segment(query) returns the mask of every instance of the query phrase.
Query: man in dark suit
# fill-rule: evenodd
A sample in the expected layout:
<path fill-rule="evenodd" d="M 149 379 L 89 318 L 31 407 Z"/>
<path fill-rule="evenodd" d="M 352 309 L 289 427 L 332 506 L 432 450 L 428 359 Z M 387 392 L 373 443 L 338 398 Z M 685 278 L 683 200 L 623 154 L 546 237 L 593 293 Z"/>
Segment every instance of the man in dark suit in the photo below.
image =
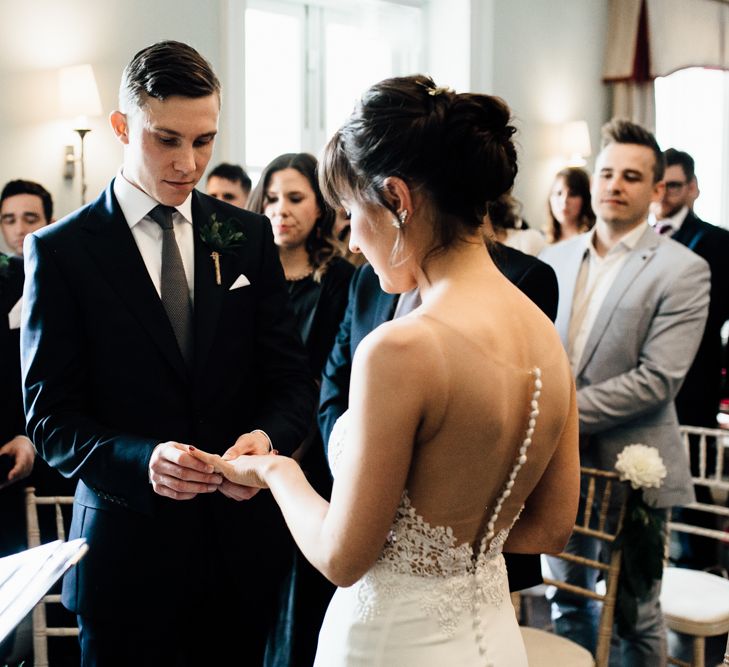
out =
<path fill-rule="evenodd" d="M 721 393 L 721 328 L 729 318 L 729 231 L 699 219 L 690 207 L 692 189 L 696 182 L 694 160 L 688 153 L 670 148 L 663 153 L 666 159 L 665 194 L 652 208 L 655 229 L 661 234 L 670 234 L 671 238 L 686 246 L 708 262 L 711 270 L 711 288 L 708 320 L 697 354 L 675 401 L 680 424 L 715 428 Z"/>
<path fill-rule="evenodd" d="M 39 475 L 50 472 L 36 456 L 34 445 L 25 435 L 25 419 L 23 410 L 20 369 L 19 325 L 24 274 L 23 270 L 22 249 L 24 237 L 52 221 L 52 197 L 39 183 L 25 180 L 13 180 L 6 184 L 0 193 L 0 227 L 4 241 L 15 255 L 0 255 L 0 319 L 0 383 L 0 527 L 0 557 L 16 553 L 26 548 L 25 489 L 28 485 L 37 486 Z M 10 657 L 21 659 L 25 657 L 23 647 L 14 645 L 15 634 L 11 634 L 0 646 L 0 665 Z"/>
<path fill-rule="evenodd" d="M 0 557 L 25 548 L 24 483 L 17 485 L 31 473 L 35 460 L 35 450 L 32 443 L 26 436 L 22 397 L 20 367 L 20 315 L 24 276 L 22 255 L 24 237 L 53 221 L 53 202 L 50 193 L 41 185 L 31 181 L 18 179 L 7 182 L 0 193 L 0 227 L 5 242 L 15 255 L 0 257 L 0 313 L 5 319 L 0 325 L 0 462 L 2 466 L 0 472 L 0 497 L 0 523 L 3 527 L 0 536 Z M 42 465 L 36 462 L 38 469 Z"/>
<path fill-rule="evenodd" d="M 64 580 L 63 603 L 78 614 L 83 665 L 145 665 L 260 664 L 281 578 L 286 570 L 291 540 L 271 496 L 228 484 L 189 454 L 190 445 L 220 454 L 235 446 L 237 453 L 292 452 L 306 434 L 314 404 L 314 393 L 303 349 L 294 326 L 283 275 L 267 220 L 194 191 L 210 159 L 219 116 L 220 85 L 209 64 L 193 48 L 178 42 L 162 42 L 141 50 L 123 70 L 119 110 L 110 115 L 111 126 L 125 149 L 122 170 L 96 201 L 27 239 L 22 341 L 27 430 L 44 458 L 66 476 L 78 479 L 71 536 L 87 538 L 90 552 Z"/>
<path fill-rule="evenodd" d="M 694 200 L 693 193 L 698 191 L 693 158 L 686 152 L 670 148 L 663 153 L 666 160 L 665 191 L 661 199 L 652 206 L 652 221 L 656 230 L 691 249 L 708 263 L 711 271 L 710 299 L 707 323 L 696 355 L 675 401 L 680 424 L 716 428 L 722 385 L 722 351 L 721 330 L 729 315 L 729 231 L 699 219 L 691 208 Z M 718 562 L 717 542 L 713 539 L 683 534 L 672 548 L 671 558 L 685 566 L 700 569 L 714 567 Z M 716 526 L 711 517 L 700 511 L 680 510 L 679 514 L 688 522 L 711 528 Z M 707 487 L 696 486 L 697 501 L 709 503 L 714 502 Z M 694 439 L 691 451 L 691 466 L 694 474 L 698 474 L 698 448 Z M 713 458 L 709 456 L 709 466 L 713 466 Z"/>
<path fill-rule="evenodd" d="M 381 324 L 402 313 L 402 308 L 411 294 L 402 295 L 400 307 L 398 295 L 385 293 L 380 287 L 379 280 L 370 264 L 365 264 L 357 270 L 350 283 L 349 302 L 336 339 L 323 373 L 320 393 L 319 424 L 326 448 L 334 423 L 348 407 L 349 385 L 352 360 L 356 349 L 365 336 Z M 557 278 L 552 268 L 535 258 L 496 242 L 490 250 L 497 265 L 505 276 L 528 296 L 553 320 L 556 316 L 558 300 Z M 521 590 L 542 582 L 539 555 L 505 554 L 511 590 Z"/>
<path fill-rule="evenodd" d="M 0 557 L 23 548 L 24 541 L 22 489 L 12 487 L 30 474 L 35 456 L 33 445 L 25 435 L 25 423 L 23 411 L 19 361 L 19 330 L 14 321 L 19 315 L 17 306 L 22 295 L 23 277 L 23 263 L 20 257 L 0 255 L 0 316 L 5 317 L 0 327 L 0 454 L 3 465 L 0 477 L 0 509 L 3 517 L 0 541 Z M 20 532 L 10 529 L 7 521 L 12 521 L 12 525 L 21 527 Z M 6 511 L 13 513 L 7 516 Z"/>

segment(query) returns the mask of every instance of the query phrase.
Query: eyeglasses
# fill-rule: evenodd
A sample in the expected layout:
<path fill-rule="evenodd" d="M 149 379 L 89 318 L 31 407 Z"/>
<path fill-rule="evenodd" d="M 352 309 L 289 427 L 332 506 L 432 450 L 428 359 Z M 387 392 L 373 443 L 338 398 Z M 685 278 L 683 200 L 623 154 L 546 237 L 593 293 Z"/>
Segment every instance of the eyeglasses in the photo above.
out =
<path fill-rule="evenodd" d="M 686 181 L 665 181 L 665 187 L 667 191 L 671 191 L 675 192 L 681 189 L 688 184 Z"/>

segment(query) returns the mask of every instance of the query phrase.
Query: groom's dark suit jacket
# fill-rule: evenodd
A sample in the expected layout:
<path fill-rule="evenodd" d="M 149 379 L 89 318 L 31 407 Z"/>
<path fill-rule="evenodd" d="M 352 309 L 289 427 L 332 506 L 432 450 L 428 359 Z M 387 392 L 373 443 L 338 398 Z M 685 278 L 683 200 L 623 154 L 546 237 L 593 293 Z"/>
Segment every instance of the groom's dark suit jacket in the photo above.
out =
<path fill-rule="evenodd" d="M 148 480 L 148 462 L 156 444 L 174 439 L 221 455 L 241 434 L 257 428 L 267 432 L 278 450 L 289 454 L 305 438 L 314 406 L 314 392 L 302 346 L 295 329 L 281 267 L 267 220 L 193 191 L 192 208 L 194 235 L 194 368 L 187 370 L 165 311 L 110 185 L 97 200 L 55 224 L 36 232 L 27 242 L 22 345 L 27 432 L 44 458 L 66 476 L 78 479 L 71 536 L 87 538 L 90 552 L 65 579 L 63 597 L 66 607 L 85 615 L 153 614 L 183 608 L 191 589 L 215 590 L 242 605 L 270 605 L 290 550 L 288 532 L 269 492 L 261 492 L 250 501 L 235 502 L 218 493 L 199 495 L 191 501 L 174 501 L 155 494 Z M 222 285 L 216 284 L 211 251 L 200 239 L 200 228 L 215 214 L 218 220 L 238 219 L 246 236 L 242 246 L 221 257 Z M 243 273 L 251 284 L 231 291 L 230 286 Z"/>
<path fill-rule="evenodd" d="M 392 318 L 398 295 L 388 294 L 381 290 L 378 278 L 368 263 L 357 270 L 350 283 L 349 302 L 334 345 L 324 370 L 320 392 L 319 425 L 326 445 L 336 420 L 348 407 L 351 364 L 356 348 L 365 336 L 378 326 Z M 497 244 L 491 250 L 492 257 L 504 275 L 528 296 L 554 321 L 557 312 L 558 294 L 557 280 L 553 269 L 542 261 L 501 244 Z M 511 590 L 521 590 L 542 582 L 539 555 L 506 554 L 510 586 Z"/>
<path fill-rule="evenodd" d="M 686 246 L 708 262 L 711 272 L 709 314 L 699 349 L 675 401 L 680 424 L 716 427 L 716 417 L 721 396 L 722 367 L 721 328 L 729 318 L 729 231 L 701 220 L 691 210 L 672 239 Z"/>

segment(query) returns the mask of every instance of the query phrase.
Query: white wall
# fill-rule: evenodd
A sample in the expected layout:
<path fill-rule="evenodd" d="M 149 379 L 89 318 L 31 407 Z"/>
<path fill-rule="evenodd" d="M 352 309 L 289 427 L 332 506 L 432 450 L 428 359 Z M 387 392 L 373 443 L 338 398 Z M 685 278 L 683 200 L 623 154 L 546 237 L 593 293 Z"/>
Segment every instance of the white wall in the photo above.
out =
<path fill-rule="evenodd" d="M 604 0 L 493 0 L 493 23 L 483 26 L 484 34 L 493 33 L 493 50 L 491 56 L 493 64 L 492 93 L 503 97 L 511 107 L 520 131 L 516 138 L 520 144 L 519 167 L 515 195 L 524 205 L 523 215 L 532 227 L 541 227 L 546 221 L 546 201 L 554 174 L 563 166 L 555 149 L 554 134 L 559 123 L 575 120 L 586 120 L 590 128 L 593 155 L 588 161 L 588 171 L 592 167 L 599 144 L 600 128 L 607 118 L 608 110 L 606 89 L 601 83 L 608 5 Z M 478 5 L 492 0 L 474 0 Z"/>
<path fill-rule="evenodd" d="M 2 90 L 0 97 L 0 186 L 12 178 L 27 178 L 42 183 L 54 196 L 56 218 L 65 215 L 80 205 L 80 180 L 67 181 L 62 178 L 64 144 L 78 145 L 78 136 L 71 131 L 72 122 L 59 116 L 57 68 L 90 62 L 95 71 L 105 117 L 89 119 L 92 130 L 86 139 L 88 196 L 93 199 L 118 169 L 122 158 L 121 148 L 112 133 L 106 117 L 116 106 L 117 92 L 122 68 L 139 49 L 160 39 L 177 39 L 192 44 L 219 69 L 223 51 L 220 35 L 221 14 L 218 2 L 200 2 L 196 0 L 93 0 L 25 0 L 0 3 L 0 79 Z"/>
<path fill-rule="evenodd" d="M 600 127 L 607 118 L 606 90 L 601 82 L 607 7 L 603 0 L 430 0 L 427 15 L 427 69 L 438 84 L 452 87 L 459 91 L 468 90 L 498 95 L 511 106 L 519 132 L 516 137 L 519 148 L 519 170 L 514 195 L 523 203 L 523 215 L 532 227 L 542 228 L 546 221 L 546 199 L 555 173 L 564 166 L 559 152 L 557 130 L 562 122 L 585 119 L 590 126 L 593 155 L 587 166 L 591 167 L 598 144 Z"/>
<path fill-rule="evenodd" d="M 212 62 L 223 83 L 224 101 L 219 138 L 213 163 L 223 159 L 240 160 L 240 156 L 230 154 L 242 129 L 238 111 L 242 105 L 242 72 L 226 72 L 226 52 L 242 48 L 241 30 L 225 30 L 228 19 L 241 17 L 244 0 L 124 0 L 24 0 L 20 2 L 0 2 L 0 122 L 0 185 L 13 178 L 28 178 L 43 183 L 54 196 L 57 218 L 73 210 L 80 202 L 79 180 L 66 181 L 62 178 L 63 146 L 78 141 L 69 121 L 59 117 L 56 76 L 58 67 L 89 62 L 94 66 L 105 116 L 114 109 L 121 70 L 137 50 L 160 39 L 173 38 L 191 43 Z M 524 215 L 533 227 L 543 225 L 546 194 L 556 167 L 550 140 L 555 123 L 579 118 L 589 121 L 594 147 L 606 112 L 605 90 L 600 82 L 607 8 L 603 0 L 431 0 L 428 11 L 427 68 L 440 84 L 501 95 L 516 114 L 521 150 L 516 195 L 524 204 Z M 86 138 L 89 197 L 95 196 L 115 173 L 121 161 L 121 149 L 104 118 L 91 119 L 92 132 Z"/>

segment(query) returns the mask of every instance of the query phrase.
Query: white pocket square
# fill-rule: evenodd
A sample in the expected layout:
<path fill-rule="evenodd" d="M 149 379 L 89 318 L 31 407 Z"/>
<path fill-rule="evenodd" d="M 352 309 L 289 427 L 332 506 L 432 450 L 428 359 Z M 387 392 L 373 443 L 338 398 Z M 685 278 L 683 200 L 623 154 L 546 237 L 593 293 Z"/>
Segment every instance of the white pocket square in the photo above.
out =
<path fill-rule="evenodd" d="M 16 329 L 20 328 L 22 309 L 22 298 L 17 301 L 17 302 L 13 307 L 8 314 L 9 329 Z"/>
<path fill-rule="evenodd" d="M 250 282 L 247 277 L 242 273 L 234 282 L 229 289 L 230 291 L 250 285 Z"/>

